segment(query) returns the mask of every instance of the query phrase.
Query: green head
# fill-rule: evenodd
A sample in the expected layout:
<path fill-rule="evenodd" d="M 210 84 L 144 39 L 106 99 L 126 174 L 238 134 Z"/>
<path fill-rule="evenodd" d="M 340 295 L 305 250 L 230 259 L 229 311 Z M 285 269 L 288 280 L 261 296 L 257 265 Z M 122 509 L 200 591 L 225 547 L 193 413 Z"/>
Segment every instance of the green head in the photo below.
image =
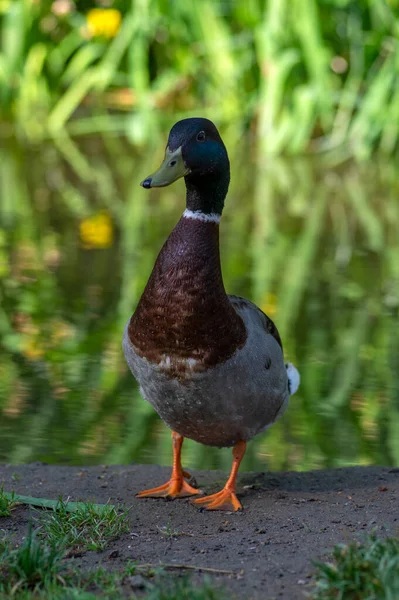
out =
<path fill-rule="evenodd" d="M 144 188 L 161 187 L 169 185 L 178 179 L 184 176 L 187 190 L 187 197 L 186 204 L 188 209 L 194 212 L 202 212 L 206 214 L 221 214 L 230 179 L 230 170 L 229 161 L 226 149 L 217 129 L 212 122 L 204 118 L 189 118 L 177 122 L 171 129 L 163 163 L 157 171 L 145 179 L 141 184 Z"/>

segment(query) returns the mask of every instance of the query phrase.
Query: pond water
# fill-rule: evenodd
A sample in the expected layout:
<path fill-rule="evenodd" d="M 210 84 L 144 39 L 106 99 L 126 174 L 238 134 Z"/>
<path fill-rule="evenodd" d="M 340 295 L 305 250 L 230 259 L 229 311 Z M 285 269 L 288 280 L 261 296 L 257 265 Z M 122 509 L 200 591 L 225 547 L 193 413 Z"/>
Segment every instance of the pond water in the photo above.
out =
<path fill-rule="evenodd" d="M 149 192 L 139 187 L 139 182 L 157 167 L 162 157 L 164 141 L 135 153 L 123 139 L 108 136 L 84 139 L 77 144 L 68 138 L 28 150 L 11 141 L 3 142 L 0 178 L 0 460 L 16 463 L 38 460 L 63 464 L 150 462 L 169 465 L 171 456 L 170 434 L 148 403 L 140 398 L 136 384 L 126 366 L 121 350 L 122 331 L 142 292 L 159 249 L 184 209 L 184 183 Z M 283 419 L 250 443 L 242 470 L 306 469 L 357 464 L 399 465 L 399 182 L 396 165 L 377 162 L 358 166 L 351 164 L 338 167 L 304 160 L 259 159 L 251 145 L 233 138 L 226 143 L 231 148 L 232 182 L 221 227 L 222 265 L 227 292 L 249 297 L 274 319 L 282 335 L 286 355 L 300 370 L 302 383 Z M 183 461 L 188 466 L 202 468 L 230 468 L 231 451 L 209 448 L 187 441 Z"/>

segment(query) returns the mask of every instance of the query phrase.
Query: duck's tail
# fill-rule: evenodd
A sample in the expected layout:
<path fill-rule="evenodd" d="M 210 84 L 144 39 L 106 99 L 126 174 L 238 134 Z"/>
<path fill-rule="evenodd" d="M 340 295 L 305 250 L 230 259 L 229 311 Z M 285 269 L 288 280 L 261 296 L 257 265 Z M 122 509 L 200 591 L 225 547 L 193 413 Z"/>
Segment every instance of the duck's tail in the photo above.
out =
<path fill-rule="evenodd" d="M 295 394 L 299 387 L 300 381 L 300 376 L 299 372 L 296 368 L 292 363 L 287 363 L 285 364 L 287 373 L 288 381 L 288 386 L 289 394 L 291 395 Z"/>

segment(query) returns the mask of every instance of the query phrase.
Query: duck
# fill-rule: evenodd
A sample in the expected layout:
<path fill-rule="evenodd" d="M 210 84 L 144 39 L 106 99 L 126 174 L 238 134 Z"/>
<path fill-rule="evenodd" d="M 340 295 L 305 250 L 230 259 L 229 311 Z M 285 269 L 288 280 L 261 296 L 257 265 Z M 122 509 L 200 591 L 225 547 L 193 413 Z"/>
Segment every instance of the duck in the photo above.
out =
<path fill-rule="evenodd" d="M 230 181 L 230 165 L 227 150 L 214 123 L 206 118 L 196 117 L 179 120 L 170 131 L 163 161 L 159 169 L 142 181 L 141 186 L 147 190 L 167 186 L 184 177 L 186 192 L 186 204 L 184 212 L 161 249 L 135 311 L 127 323 L 123 335 L 123 350 L 128 366 L 139 385 L 141 394 L 153 407 L 172 433 L 173 463 L 171 477 L 166 483 L 137 493 L 138 498 L 162 498 L 173 499 L 195 496 L 191 500 L 197 507 L 208 510 L 238 511 L 243 507 L 236 494 L 237 474 L 248 443 L 254 436 L 264 431 L 279 419 L 287 408 L 290 396 L 298 389 L 300 378 L 297 369 L 290 363 L 285 363 L 281 338 L 273 321 L 250 300 L 226 293 L 222 276 L 219 245 L 219 226 Z M 181 454 L 184 437 L 205 445 L 232 449 L 232 468 L 225 485 L 218 493 L 207 495 L 190 483 L 190 474 L 182 468 Z"/>

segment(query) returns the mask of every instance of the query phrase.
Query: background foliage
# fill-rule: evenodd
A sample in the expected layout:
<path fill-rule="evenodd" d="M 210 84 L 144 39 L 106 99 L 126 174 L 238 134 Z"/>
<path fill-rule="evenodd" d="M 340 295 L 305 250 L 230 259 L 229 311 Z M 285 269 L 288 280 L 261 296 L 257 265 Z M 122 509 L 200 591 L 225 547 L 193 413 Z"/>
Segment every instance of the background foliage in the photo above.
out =
<path fill-rule="evenodd" d="M 220 123 L 233 124 L 238 131 L 251 130 L 257 137 L 262 150 L 272 154 L 339 150 L 340 156 L 368 157 L 375 147 L 388 154 L 398 146 L 399 94 L 397 83 L 399 74 L 398 23 L 399 6 L 397 0 L 228 0 L 224 2 L 208 0 L 199 2 L 144 0 L 93 3 L 68 0 L 1 0 L 0 92 L 1 114 L 17 136 L 33 140 L 103 131 L 122 132 L 135 144 L 142 144 L 153 138 L 166 123 L 200 108 Z"/>

